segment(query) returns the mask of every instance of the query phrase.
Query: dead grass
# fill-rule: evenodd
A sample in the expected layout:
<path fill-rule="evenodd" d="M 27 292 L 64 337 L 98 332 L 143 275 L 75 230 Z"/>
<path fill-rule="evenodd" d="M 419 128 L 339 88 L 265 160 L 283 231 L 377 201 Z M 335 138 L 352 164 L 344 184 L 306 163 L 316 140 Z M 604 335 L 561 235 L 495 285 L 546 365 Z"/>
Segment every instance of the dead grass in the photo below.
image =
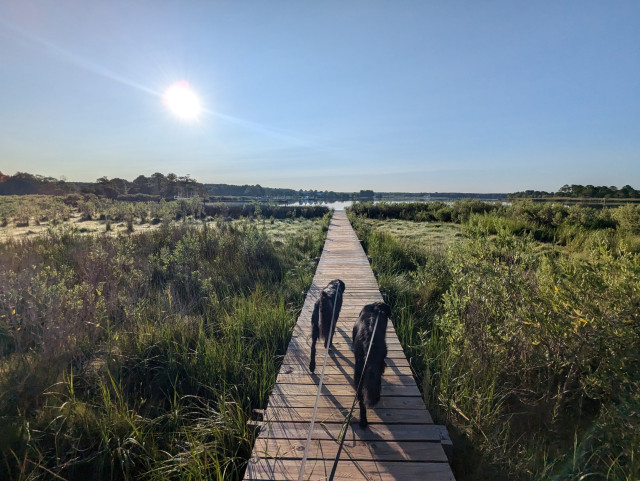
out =
<path fill-rule="evenodd" d="M 0 227 L 0 243 L 11 239 L 16 240 L 33 238 L 43 234 L 46 234 L 51 227 L 68 226 L 76 230 L 80 233 L 108 235 L 116 235 L 119 233 L 126 233 L 127 229 L 126 222 L 111 222 L 111 231 L 106 231 L 106 222 L 101 220 L 96 220 L 88 221 L 82 220 L 80 214 L 74 214 L 69 220 L 56 223 L 55 226 L 50 222 L 42 222 L 36 225 L 34 221 L 30 221 L 29 226 L 18 227 L 13 223 L 4 227 Z M 142 224 L 134 223 L 134 232 L 146 232 L 155 229 L 160 225 Z"/>
<path fill-rule="evenodd" d="M 236 225 L 243 223 L 251 223 L 262 229 L 277 243 L 284 243 L 287 238 L 309 229 L 313 229 L 317 224 L 317 219 L 294 218 L 296 219 L 272 220 L 250 220 L 244 219 L 231 221 Z M 106 220 L 82 220 L 80 214 L 73 214 L 68 221 L 58 222 L 55 227 L 68 226 L 83 234 L 115 235 L 127 233 L 127 222 L 111 222 L 111 230 L 106 232 Z M 47 233 L 50 227 L 54 227 L 51 222 L 42 222 L 37 226 L 32 219 L 28 226 L 18 227 L 13 222 L 5 227 L 0 227 L 0 243 L 11 239 L 15 240 L 30 239 Z M 141 224 L 134 222 L 133 226 L 134 230 L 133 234 L 155 230 L 162 224 L 153 225 L 149 223 Z M 187 219 L 186 224 L 202 226 L 204 222 L 191 219 Z M 210 227 L 215 227 L 219 221 L 209 219 L 206 223 Z M 171 221 L 172 225 L 184 224 L 184 221 Z"/>
<path fill-rule="evenodd" d="M 268 219 L 262 220 L 253 220 L 254 224 L 265 231 L 265 233 L 271 237 L 277 245 L 285 242 L 285 240 L 297 234 L 314 228 L 318 220 L 301 218 L 296 218 L 294 219 L 286 219 L 280 220 L 276 219 L 272 220 Z M 233 222 L 248 222 L 245 220 L 239 220 Z"/>
<path fill-rule="evenodd" d="M 455 240 L 462 237 L 461 225 L 451 223 L 433 222 L 420 222 L 392 219 L 386 220 L 364 219 L 365 224 L 369 226 L 376 231 L 385 232 L 400 239 L 410 241 L 431 249 L 437 250 L 445 248 Z"/>

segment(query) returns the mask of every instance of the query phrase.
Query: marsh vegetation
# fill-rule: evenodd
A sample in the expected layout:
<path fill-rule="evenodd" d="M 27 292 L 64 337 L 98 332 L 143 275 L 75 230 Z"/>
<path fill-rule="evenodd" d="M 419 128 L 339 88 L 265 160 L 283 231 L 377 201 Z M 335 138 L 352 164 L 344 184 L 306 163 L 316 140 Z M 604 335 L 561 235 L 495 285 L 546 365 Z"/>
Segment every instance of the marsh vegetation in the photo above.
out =
<path fill-rule="evenodd" d="M 0 240 L 30 238 L 46 232 L 51 227 L 65 225 L 78 233 L 90 234 L 106 232 L 110 234 L 141 232 L 156 229 L 161 225 L 179 222 L 185 225 L 200 225 L 218 220 L 246 220 L 251 222 L 258 221 L 263 226 L 268 222 L 272 225 L 278 220 L 286 220 L 290 221 L 322 217 L 330 211 L 325 206 L 283 206 L 256 202 L 242 205 L 231 205 L 223 203 L 206 203 L 199 197 L 169 201 L 145 201 L 135 202 L 114 200 L 89 194 L 71 194 L 66 196 L 35 195 L 21 196 L 0 196 Z M 277 223 L 281 228 L 284 223 Z"/>
<path fill-rule="evenodd" d="M 454 437 L 454 469 L 459 480 L 500 479 L 632 480 L 640 477 L 640 208 L 630 205 L 609 210 L 518 201 L 510 206 L 472 201 L 451 204 L 357 205 L 348 213 L 371 260 L 381 288 L 393 309 L 394 324 L 422 388 L 425 401 L 438 421 L 446 423 Z M 429 242 L 429 236 L 448 217 L 463 236 L 444 236 L 440 242 Z M 417 234 L 406 234 L 412 223 Z"/>
<path fill-rule="evenodd" d="M 172 222 L 161 221 L 154 229 L 132 235 L 121 233 L 81 233 L 75 224 L 50 225 L 44 234 L 22 239 L 8 238 L 0 246 L 0 479 L 165 480 L 240 479 L 256 434 L 247 423 L 254 408 L 264 408 L 298 313 L 315 271 L 315 258 L 320 255 L 330 215 L 306 219 L 269 220 L 260 217 L 233 221 L 220 218 L 206 223 L 189 212 L 177 222 L 172 211 Z"/>

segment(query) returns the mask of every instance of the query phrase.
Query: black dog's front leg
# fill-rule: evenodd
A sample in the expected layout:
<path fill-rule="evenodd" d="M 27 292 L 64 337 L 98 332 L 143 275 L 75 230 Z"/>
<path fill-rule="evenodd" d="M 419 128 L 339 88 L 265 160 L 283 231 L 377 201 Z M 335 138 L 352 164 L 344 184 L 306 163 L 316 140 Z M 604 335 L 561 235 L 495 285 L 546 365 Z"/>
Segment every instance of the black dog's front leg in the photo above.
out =
<path fill-rule="evenodd" d="M 358 398 L 359 396 L 360 417 L 359 424 L 361 428 L 365 429 L 368 425 L 367 415 L 366 410 L 366 406 L 363 400 L 362 401 L 362 396 L 359 392 Z"/>
<path fill-rule="evenodd" d="M 311 352 L 311 358 L 309 366 L 309 370 L 313 373 L 314 373 L 316 365 L 315 363 L 316 351 L 316 342 L 317 338 L 315 336 L 312 341 Z"/>
<path fill-rule="evenodd" d="M 357 348 L 354 372 L 354 386 L 357 390 L 357 398 L 359 402 L 360 412 L 360 417 L 359 424 L 362 428 L 366 428 L 368 424 L 363 390 L 364 384 L 363 380 L 361 378 L 363 374 L 364 360 L 361 352 Z"/>
<path fill-rule="evenodd" d="M 316 365 L 315 361 L 316 353 L 316 343 L 319 336 L 319 315 L 318 311 L 319 307 L 317 303 L 314 307 L 314 310 L 312 314 L 312 338 L 311 353 L 311 357 L 309 365 L 309 370 L 314 373 Z"/>

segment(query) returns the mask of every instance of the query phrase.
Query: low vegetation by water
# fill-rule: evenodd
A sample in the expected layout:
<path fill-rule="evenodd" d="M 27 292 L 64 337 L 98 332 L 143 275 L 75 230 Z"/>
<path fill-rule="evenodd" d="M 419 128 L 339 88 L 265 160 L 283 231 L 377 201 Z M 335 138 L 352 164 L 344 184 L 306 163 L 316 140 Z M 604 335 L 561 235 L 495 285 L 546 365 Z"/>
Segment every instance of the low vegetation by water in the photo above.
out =
<path fill-rule="evenodd" d="M 517 202 L 509 206 L 468 201 L 448 206 L 462 229 L 463 237 L 451 237 L 442 249 L 425 241 L 436 223 L 430 219 L 418 219 L 424 206 L 376 206 L 374 217 L 378 219 L 411 219 L 420 235 L 409 236 L 396 233 L 397 221 L 366 218 L 373 205 L 355 206 L 349 215 L 367 251 L 381 287 L 393 309 L 394 324 L 421 385 L 425 400 L 438 421 L 448 424 L 455 441 L 454 468 L 458 479 L 582 480 L 587 479 L 630 480 L 640 479 L 640 210 L 635 206 L 597 210 L 583 207 Z"/>
<path fill-rule="evenodd" d="M 241 479 L 256 434 L 247 423 L 253 409 L 265 407 L 296 318 L 315 271 L 315 258 L 320 255 L 330 214 L 314 219 L 271 221 L 258 216 L 253 221 L 161 222 L 156 229 L 134 235 L 87 235 L 68 225 L 51 226 L 45 234 L 27 239 L 6 239 L 0 247 L 0 479 L 31 480 L 50 479 L 81 480 L 218 480 Z"/>
<path fill-rule="evenodd" d="M 161 200 L 157 202 L 144 201 L 138 202 L 122 201 L 97 197 L 92 194 L 71 194 L 66 196 L 37 195 L 21 196 L 0 196 L 0 240 L 31 238 L 46 232 L 49 228 L 64 225 L 68 226 L 78 233 L 91 234 L 100 233 L 107 234 L 143 232 L 156 229 L 161 225 L 180 221 L 183 224 L 199 225 L 219 219 L 230 220 L 246 219 L 252 221 L 268 222 L 272 225 L 279 220 L 293 221 L 303 219 L 314 219 L 323 216 L 329 212 L 329 208 L 322 206 L 283 206 L 256 202 L 242 205 L 232 205 L 221 203 L 206 203 L 199 197 L 169 201 Z"/>
<path fill-rule="evenodd" d="M 415 243 L 422 246 L 428 250 L 435 250 L 439 251 L 451 244 L 455 239 L 463 236 L 461 226 L 457 224 L 437 222 L 417 222 L 398 219 L 378 220 L 360 216 L 359 221 L 364 229 L 371 230 L 376 232 L 389 234 L 400 241 L 408 241 L 408 243 Z"/>

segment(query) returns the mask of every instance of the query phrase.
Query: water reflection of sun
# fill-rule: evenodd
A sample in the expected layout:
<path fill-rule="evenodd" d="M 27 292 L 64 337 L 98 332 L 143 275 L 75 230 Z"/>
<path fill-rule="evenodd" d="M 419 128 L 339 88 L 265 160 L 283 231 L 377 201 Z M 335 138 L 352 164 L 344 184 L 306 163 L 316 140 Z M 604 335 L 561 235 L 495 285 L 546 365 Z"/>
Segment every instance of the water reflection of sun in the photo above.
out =
<path fill-rule="evenodd" d="M 197 120 L 202 110 L 202 107 L 199 98 L 191 88 L 188 82 L 183 80 L 174 83 L 166 89 L 162 97 L 163 102 L 173 114 L 182 119 L 187 120 Z"/>

